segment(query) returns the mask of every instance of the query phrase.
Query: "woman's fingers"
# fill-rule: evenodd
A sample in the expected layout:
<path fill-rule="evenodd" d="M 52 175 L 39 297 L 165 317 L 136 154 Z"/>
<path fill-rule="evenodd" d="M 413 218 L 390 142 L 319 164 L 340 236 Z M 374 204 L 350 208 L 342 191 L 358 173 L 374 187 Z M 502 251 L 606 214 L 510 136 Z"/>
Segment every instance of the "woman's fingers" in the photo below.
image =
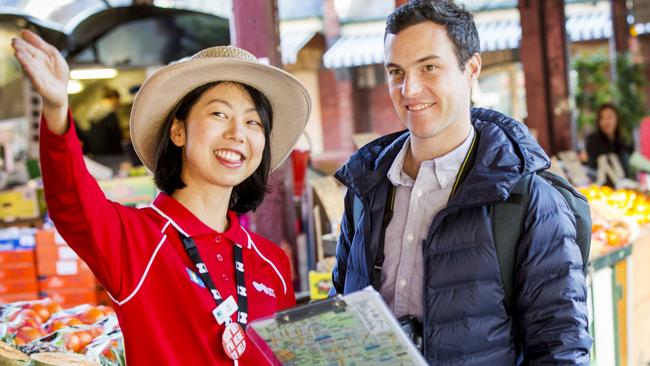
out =
<path fill-rule="evenodd" d="M 49 68 L 49 61 L 46 55 L 39 49 L 20 39 L 14 39 L 13 44 L 16 51 L 18 57 L 22 64 L 27 64 L 31 66 L 30 69 L 34 70 L 38 70 L 43 69 L 43 72 Z"/>
<path fill-rule="evenodd" d="M 14 47 L 16 51 L 16 56 L 29 78 L 34 82 L 34 77 L 40 72 L 46 71 L 40 69 L 46 69 L 46 59 L 40 50 L 38 50 L 19 39 L 14 39 Z"/>
<path fill-rule="evenodd" d="M 19 38 L 15 39 L 15 46 L 19 49 L 23 50 L 28 53 L 31 57 L 34 57 L 45 56 L 45 52 L 36 47 L 23 39 Z"/>
<path fill-rule="evenodd" d="M 50 110 L 67 109 L 67 95 L 68 67 L 65 60 L 55 47 L 50 45 L 37 35 L 30 31 L 22 31 L 19 38 L 12 39 L 12 46 L 15 50 L 16 56 L 25 74 L 32 84 L 34 88 L 43 98 L 44 107 L 48 107 Z"/>
<path fill-rule="evenodd" d="M 38 49 L 43 52 L 46 56 L 55 57 L 61 56 L 57 48 L 46 42 L 39 36 L 35 33 L 31 31 L 27 30 L 23 30 L 21 33 L 21 37 L 27 42 L 34 47 Z"/>
<path fill-rule="evenodd" d="M 14 46 L 16 57 L 21 65 L 21 66 L 31 79 L 35 61 L 33 56 L 24 47 L 20 45 L 16 42 Z"/>
<path fill-rule="evenodd" d="M 14 48 L 18 50 L 23 50 L 36 61 L 42 64 L 43 71 L 48 70 L 51 75 L 57 78 L 67 78 L 67 64 L 57 49 L 44 41 L 37 35 L 30 31 L 21 31 L 21 38 L 17 38 L 13 40 Z"/>

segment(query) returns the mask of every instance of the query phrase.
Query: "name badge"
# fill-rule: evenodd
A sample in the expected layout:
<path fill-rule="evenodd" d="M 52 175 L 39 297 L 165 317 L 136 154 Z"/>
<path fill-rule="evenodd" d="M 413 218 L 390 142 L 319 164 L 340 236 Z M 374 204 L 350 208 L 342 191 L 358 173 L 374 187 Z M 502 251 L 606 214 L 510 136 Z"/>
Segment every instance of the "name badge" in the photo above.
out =
<path fill-rule="evenodd" d="M 238 310 L 238 306 L 236 302 L 233 297 L 234 296 L 230 296 L 226 299 L 218 306 L 212 312 L 219 325 L 223 324 L 228 319 Z"/>

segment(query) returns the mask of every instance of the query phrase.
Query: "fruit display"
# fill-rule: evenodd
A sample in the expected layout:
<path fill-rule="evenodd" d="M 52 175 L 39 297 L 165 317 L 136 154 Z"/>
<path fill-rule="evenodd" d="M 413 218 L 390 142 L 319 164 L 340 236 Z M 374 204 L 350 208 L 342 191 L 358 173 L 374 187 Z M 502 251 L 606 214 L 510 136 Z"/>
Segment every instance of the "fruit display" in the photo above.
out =
<path fill-rule="evenodd" d="M 84 365 L 121 366 L 125 365 L 122 335 L 113 309 L 105 306 L 82 305 L 65 310 L 58 304 L 50 299 L 20 302 L 0 305 L 0 366 L 9 365 Z"/>
<path fill-rule="evenodd" d="M 601 255 L 612 249 L 631 243 L 638 237 L 642 226 L 650 223 L 650 199 L 643 193 L 626 189 L 615 190 L 605 186 L 592 186 L 579 189 L 587 198 L 590 204 L 592 220 L 592 256 Z"/>

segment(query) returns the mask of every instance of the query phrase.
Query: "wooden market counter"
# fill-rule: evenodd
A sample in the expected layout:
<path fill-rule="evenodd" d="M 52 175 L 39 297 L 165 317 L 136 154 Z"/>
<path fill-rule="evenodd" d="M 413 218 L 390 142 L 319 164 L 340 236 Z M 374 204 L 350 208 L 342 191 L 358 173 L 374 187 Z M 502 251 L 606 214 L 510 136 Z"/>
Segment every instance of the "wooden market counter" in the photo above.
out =
<path fill-rule="evenodd" d="M 603 255 L 590 260 L 589 273 L 587 280 L 589 288 L 589 303 L 590 331 L 595 340 L 591 355 L 591 364 L 601 366 L 644 366 L 650 364 L 650 299 L 650 230 L 646 228 L 634 243 L 614 249 Z"/>

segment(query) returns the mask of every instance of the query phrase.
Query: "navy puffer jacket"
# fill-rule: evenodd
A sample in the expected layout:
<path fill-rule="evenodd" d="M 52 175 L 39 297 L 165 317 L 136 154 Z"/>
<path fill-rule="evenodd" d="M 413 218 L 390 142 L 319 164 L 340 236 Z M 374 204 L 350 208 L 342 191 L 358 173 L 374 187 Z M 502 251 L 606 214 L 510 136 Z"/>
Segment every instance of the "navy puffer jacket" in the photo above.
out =
<path fill-rule="evenodd" d="M 540 176 L 534 179 L 521 240 L 517 246 L 513 317 L 508 315 L 504 306 L 504 289 L 494 244 L 489 209 L 492 203 L 506 200 L 510 191 L 523 174 L 545 170 L 549 165 L 549 159 L 523 125 L 497 112 L 481 109 L 472 109 L 472 123 L 477 133 L 478 143 L 471 168 L 446 207 L 435 216 L 423 244 L 424 268 L 424 352 L 426 360 L 433 365 L 557 365 L 588 365 L 592 339 L 588 333 L 586 297 L 587 293 L 580 250 L 575 242 L 576 233 L 575 220 L 563 197 Z M 408 132 L 400 132 L 377 139 L 361 149 L 336 173 L 336 177 L 348 187 L 337 252 L 337 263 L 333 272 L 334 285 L 337 293 L 350 293 L 371 285 L 373 267 L 389 183 L 386 173 L 408 136 Z M 358 226 L 354 227 L 352 215 L 353 195 L 361 199 L 364 208 Z"/>

